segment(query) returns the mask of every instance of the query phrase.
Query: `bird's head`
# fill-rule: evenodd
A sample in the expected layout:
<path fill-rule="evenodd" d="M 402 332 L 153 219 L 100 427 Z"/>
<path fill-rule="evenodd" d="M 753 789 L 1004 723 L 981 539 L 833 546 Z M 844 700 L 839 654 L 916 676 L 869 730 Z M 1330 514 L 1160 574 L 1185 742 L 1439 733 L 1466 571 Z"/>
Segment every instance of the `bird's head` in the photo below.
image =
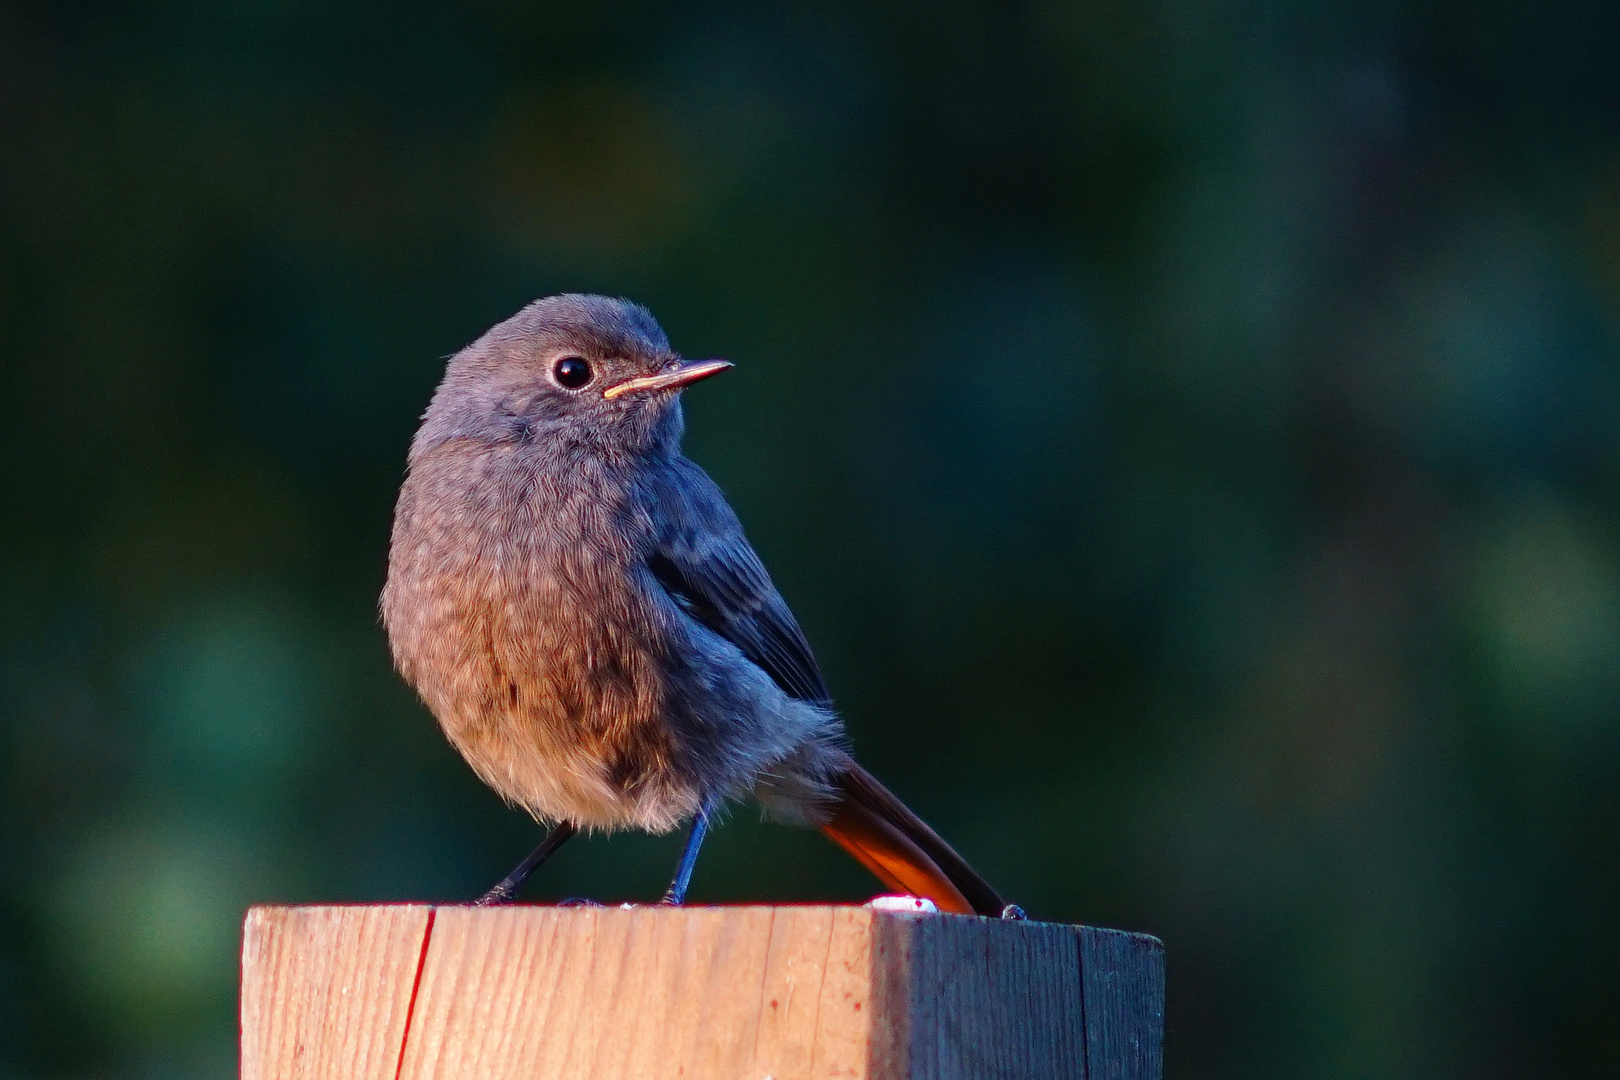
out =
<path fill-rule="evenodd" d="M 686 361 L 672 351 L 661 327 L 646 309 L 627 300 L 582 294 L 564 294 L 537 300 L 452 357 L 411 449 L 413 457 L 452 440 L 463 439 L 478 443 L 533 443 L 631 453 L 675 447 L 683 428 L 678 396 L 682 388 L 732 366 L 724 360 Z"/>

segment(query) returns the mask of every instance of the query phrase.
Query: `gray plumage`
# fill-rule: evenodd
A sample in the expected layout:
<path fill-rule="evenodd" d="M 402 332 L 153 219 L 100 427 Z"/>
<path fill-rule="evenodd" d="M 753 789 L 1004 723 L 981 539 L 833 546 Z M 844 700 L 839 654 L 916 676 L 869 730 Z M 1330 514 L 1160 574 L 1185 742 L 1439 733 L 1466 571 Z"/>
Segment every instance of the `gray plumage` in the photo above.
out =
<path fill-rule="evenodd" d="M 682 901 L 711 813 L 725 800 L 752 796 L 777 818 L 817 826 L 891 888 L 931 897 L 944 911 L 1021 916 L 943 840 L 849 756 L 821 674 L 803 635 L 715 483 L 681 453 L 681 388 L 730 366 L 723 361 L 683 362 L 647 310 L 624 300 L 565 294 L 535 302 L 453 357 L 413 440 L 395 519 L 382 612 L 397 666 L 435 714 L 452 744 L 495 791 L 553 826 L 543 843 L 479 902 L 508 902 L 530 873 L 578 829 L 667 831 L 690 817 L 694 825 L 665 901 Z"/>
<path fill-rule="evenodd" d="M 382 612 L 397 666 L 437 717 L 450 741 L 493 790 L 543 820 L 599 829 L 670 830 L 710 800 L 753 796 L 777 816 L 815 825 L 825 821 L 833 779 L 850 764 L 821 674 L 800 631 L 716 484 L 679 450 L 683 426 L 679 387 L 607 396 L 603 388 L 678 370 L 681 363 L 650 313 L 629 301 L 566 294 L 534 302 L 453 357 L 415 436 L 395 518 Z M 589 364 L 590 383 L 573 389 L 558 383 L 557 364 L 570 356 Z"/>

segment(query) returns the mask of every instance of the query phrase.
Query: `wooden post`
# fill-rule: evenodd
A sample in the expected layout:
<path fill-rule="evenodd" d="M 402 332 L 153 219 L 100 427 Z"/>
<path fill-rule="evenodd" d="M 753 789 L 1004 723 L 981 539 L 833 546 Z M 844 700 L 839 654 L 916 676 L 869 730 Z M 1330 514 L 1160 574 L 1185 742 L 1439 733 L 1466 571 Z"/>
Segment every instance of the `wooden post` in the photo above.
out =
<path fill-rule="evenodd" d="M 829 1078 L 940 1080 L 1160 1080 L 1164 952 L 1157 938 L 1111 930 L 841 906 L 564 908 L 386 905 L 343 907 L 256 907 L 246 915 L 242 980 L 242 1080 L 671 1080 L 802 1080 Z"/>

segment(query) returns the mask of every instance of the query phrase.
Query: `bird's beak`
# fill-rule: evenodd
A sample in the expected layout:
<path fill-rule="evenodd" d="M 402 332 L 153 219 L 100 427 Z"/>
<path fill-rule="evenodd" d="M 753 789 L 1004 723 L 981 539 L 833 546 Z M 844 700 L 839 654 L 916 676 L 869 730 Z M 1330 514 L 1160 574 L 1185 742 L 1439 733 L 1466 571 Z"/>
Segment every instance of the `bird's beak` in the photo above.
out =
<path fill-rule="evenodd" d="M 603 397 L 611 400 L 625 394 L 658 391 L 681 388 L 717 374 L 734 366 L 729 361 L 717 359 L 686 362 L 655 375 L 633 378 L 606 388 L 603 392 Z"/>

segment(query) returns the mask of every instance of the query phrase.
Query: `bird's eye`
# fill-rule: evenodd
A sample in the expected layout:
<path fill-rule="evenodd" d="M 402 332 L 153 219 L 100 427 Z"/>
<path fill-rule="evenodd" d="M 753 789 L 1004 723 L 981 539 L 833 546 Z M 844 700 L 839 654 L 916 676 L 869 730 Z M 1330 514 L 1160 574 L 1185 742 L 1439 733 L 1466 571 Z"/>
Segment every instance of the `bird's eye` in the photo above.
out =
<path fill-rule="evenodd" d="M 578 389 L 591 381 L 592 371 L 588 362 L 578 356 L 569 356 L 558 360 L 554 366 L 553 374 L 557 383 L 567 389 Z"/>

